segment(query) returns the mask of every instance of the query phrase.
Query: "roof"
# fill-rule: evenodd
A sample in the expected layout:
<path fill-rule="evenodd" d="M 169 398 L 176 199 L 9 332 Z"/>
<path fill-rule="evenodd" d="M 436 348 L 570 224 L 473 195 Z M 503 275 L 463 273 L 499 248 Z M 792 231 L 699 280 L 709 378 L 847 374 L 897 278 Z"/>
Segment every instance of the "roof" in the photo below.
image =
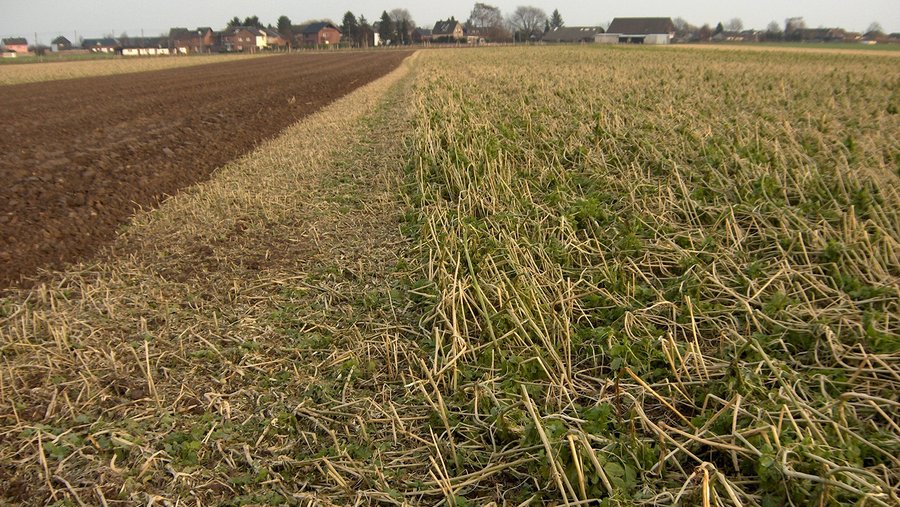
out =
<path fill-rule="evenodd" d="M 228 28 L 223 32 L 221 32 L 225 35 L 233 35 L 243 31 L 250 32 L 252 35 L 257 36 L 263 35 L 263 32 L 258 29 L 254 27 L 248 26 L 234 26 Z"/>
<path fill-rule="evenodd" d="M 82 44 L 82 48 L 99 47 L 118 47 L 119 43 L 116 39 L 108 38 L 101 38 L 99 39 L 83 39 Z"/>
<path fill-rule="evenodd" d="M 147 37 L 143 38 L 137 37 L 125 40 L 121 45 L 125 48 L 168 48 L 168 39 L 164 37 Z"/>
<path fill-rule="evenodd" d="M 667 17 L 661 18 L 615 18 L 605 33 L 632 35 L 666 34 L 674 32 L 674 25 L 671 19 Z"/>
<path fill-rule="evenodd" d="M 844 37 L 846 33 L 843 29 L 837 28 L 807 28 L 797 30 L 804 38 L 833 38 Z"/>
<path fill-rule="evenodd" d="M 71 43 L 66 37 L 62 36 L 58 36 L 50 43 L 53 44 L 71 44 Z"/>
<path fill-rule="evenodd" d="M 457 25 L 461 26 L 459 22 L 454 19 L 449 20 L 440 20 L 436 22 L 432 31 L 432 36 L 448 35 L 452 35 L 456 31 Z"/>
<path fill-rule="evenodd" d="M 169 33 L 169 37 L 175 39 L 189 38 L 193 36 L 192 32 L 186 28 L 171 28 Z"/>
<path fill-rule="evenodd" d="M 315 22 L 317 23 L 312 23 L 303 27 L 301 33 L 304 34 L 317 34 L 322 30 L 326 28 L 331 28 L 340 31 L 340 30 L 337 26 L 330 22 Z"/>
<path fill-rule="evenodd" d="M 604 33 L 603 27 L 561 27 L 549 31 L 543 36 L 543 40 L 549 42 L 577 42 L 585 40 L 589 40 L 593 43 L 594 35 Z"/>
<path fill-rule="evenodd" d="M 2 43 L 5 45 L 27 45 L 27 40 L 24 38 L 4 38 L 6 39 L 2 39 Z"/>

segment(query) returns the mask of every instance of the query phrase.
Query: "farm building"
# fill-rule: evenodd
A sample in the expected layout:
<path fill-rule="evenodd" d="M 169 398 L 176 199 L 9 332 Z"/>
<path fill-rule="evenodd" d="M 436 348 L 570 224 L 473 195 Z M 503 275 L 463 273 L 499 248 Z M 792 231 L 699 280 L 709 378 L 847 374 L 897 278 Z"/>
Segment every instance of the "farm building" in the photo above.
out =
<path fill-rule="evenodd" d="M 158 56 L 171 54 L 169 46 L 169 42 L 168 38 L 160 37 L 155 37 L 151 38 L 132 38 L 122 42 L 122 56 Z"/>
<path fill-rule="evenodd" d="M 436 22 L 431 32 L 431 40 L 435 42 L 458 42 L 466 39 L 462 24 L 457 21 L 453 18 L 446 20 L 440 20 Z"/>
<path fill-rule="evenodd" d="M 299 31 L 298 41 L 304 46 L 333 45 L 340 43 L 342 34 L 339 28 L 331 22 L 316 22 L 305 26 Z"/>
<path fill-rule="evenodd" d="M 265 33 L 254 27 L 237 26 L 226 29 L 221 36 L 221 44 L 223 49 L 228 52 L 256 52 L 264 50 L 267 45 L 267 38 Z"/>
<path fill-rule="evenodd" d="M 169 47 L 178 54 L 197 53 L 207 53 L 213 51 L 217 45 L 217 40 L 215 32 L 209 27 L 199 27 L 194 30 L 190 30 L 186 28 L 174 28 L 170 29 L 169 38 Z"/>
<path fill-rule="evenodd" d="M 542 39 L 544 42 L 557 43 L 591 43 L 595 42 L 595 36 L 604 33 L 603 27 L 561 27 L 549 31 L 545 33 Z"/>
<path fill-rule="evenodd" d="M 843 42 L 847 36 L 845 30 L 838 28 L 805 28 L 796 30 L 797 36 L 799 36 L 800 40 L 807 42 Z"/>
<path fill-rule="evenodd" d="M 83 39 L 82 44 L 83 48 L 93 53 L 121 53 L 121 46 L 120 42 L 112 38 L 101 38 L 99 39 Z"/>
<path fill-rule="evenodd" d="M 62 36 L 57 36 L 51 43 L 51 51 L 56 52 L 63 51 L 67 51 L 72 49 L 72 43 L 66 37 Z"/>
<path fill-rule="evenodd" d="M 614 44 L 620 43 L 651 44 L 655 45 L 668 44 L 675 34 L 675 28 L 671 18 L 615 18 L 607 30 L 605 34 L 599 34 L 595 36 L 595 41 L 599 43 Z"/>
<path fill-rule="evenodd" d="M 24 38 L 6 38 L 2 40 L 2 45 L 4 49 L 8 52 L 14 52 L 18 54 L 24 54 L 28 53 L 28 41 Z"/>

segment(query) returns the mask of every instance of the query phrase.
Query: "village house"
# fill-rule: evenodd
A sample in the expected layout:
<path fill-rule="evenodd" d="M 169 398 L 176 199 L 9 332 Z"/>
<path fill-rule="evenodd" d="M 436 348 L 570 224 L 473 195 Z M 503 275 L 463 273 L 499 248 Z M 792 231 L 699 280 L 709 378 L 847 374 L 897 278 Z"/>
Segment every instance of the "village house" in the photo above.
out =
<path fill-rule="evenodd" d="M 342 36 L 340 29 L 332 23 L 327 22 L 320 22 L 312 23 L 301 28 L 297 37 L 302 46 L 334 45 L 339 44 Z"/>
<path fill-rule="evenodd" d="M 624 43 L 656 45 L 669 44 L 675 34 L 675 27 L 671 18 L 615 18 L 605 33 L 595 35 L 595 41 L 599 43 L 612 44 Z"/>
<path fill-rule="evenodd" d="M 121 46 L 120 42 L 112 38 L 101 38 L 97 39 L 82 39 L 82 48 L 93 53 L 121 53 Z"/>
<path fill-rule="evenodd" d="M 23 55 L 29 53 L 28 46 L 28 41 L 24 38 L 7 38 L 0 40 L 5 51 L 11 52 L 15 52 L 16 54 Z"/>
<path fill-rule="evenodd" d="M 545 33 L 542 39 L 544 42 L 555 43 L 591 43 L 595 42 L 595 36 L 604 33 L 603 27 L 561 27 L 549 31 Z"/>
<path fill-rule="evenodd" d="M 51 51 L 54 52 L 64 51 L 68 51 L 72 50 L 73 46 L 71 42 L 66 37 L 62 36 L 57 36 L 51 43 Z"/>
<path fill-rule="evenodd" d="M 221 33 L 221 46 L 227 52 L 248 52 L 253 53 L 261 51 L 265 49 L 267 45 L 266 34 L 260 30 L 254 27 L 236 26 L 227 29 Z"/>
<path fill-rule="evenodd" d="M 284 49 L 289 45 L 289 41 L 277 30 L 273 28 L 266 28 L 262 30 L 266 35 L 267 47 L 271 49 Z"/>
<path fill-rule="evenodd" d="M 461 23 L 453 18 L 446 20 L 440 20 L 436 22 L 431 32 L 431 40 L 434 42 L 459 42 L 466 39 L 465 32 Z"/>
<path fill-rule="evenodd" d="M 199 27 L 194 30 L 190 30 L 186 28 L 174 28 L 170 29 L 169 38 L 169 46 L 175 54 L 201 53 L 208 53 L 214 51 L 217 45 L 217 38 L 215 32 L 209 27 Z"/>

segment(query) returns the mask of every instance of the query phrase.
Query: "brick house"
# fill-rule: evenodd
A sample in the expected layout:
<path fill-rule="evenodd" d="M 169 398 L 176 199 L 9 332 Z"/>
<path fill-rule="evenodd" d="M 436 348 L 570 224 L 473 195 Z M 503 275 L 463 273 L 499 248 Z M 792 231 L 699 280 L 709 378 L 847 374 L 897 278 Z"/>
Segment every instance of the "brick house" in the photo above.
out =
<path fill-rule="evenodd" d="M 278 30 L 269 28 L 266 28 L 262 30 L 267 36 L 267 44 L 268 48 L 282 49 L 288 46 L 289 41 L 282 36 Z"/>
<path fill-rule="evenodd" d="M 226 29 L 221 35 L 221 47 L 228 52 L 249 52 L 253 53 L 261 51 L 265 49 L 267 45 L 267 38 L 265 33 L 255 27 L 237 26 Z"/>
<path fill-rule="evenodd" d="M 342 34 L 339 28 L 331 22 L 318 22 L 304 26 L 300 32 L 300 42 L 305 46 L 332 45 L 340 44 Z"/>
<path fill-rule="evenodd" d="M 28 41 L 24 38 L 6 38 L 2 40 L 2 45 L 5 49 L 5 50 L 14 52 L 18 54 L 24 54 L 28 53 Z"/>
<path fill-rule="evenodd" d="M 442 20 L 437 21 L 431 31 L 431 40 L 434 42 L 458 42 L 466 39 L 465 33 L 462 24 L 452 18 L 446 21 Z"/>
<path fill-rule="evenodd" d="M 171 28 L 169 36 L 169 44 L 171 48 L 176 54 L 198 53 L 207 53 L 216 49 L 217 45 L 217 40 L 215 32 L 209 27 L 199 27 L 194 30 L 190 30 L 186 28 Z"/>

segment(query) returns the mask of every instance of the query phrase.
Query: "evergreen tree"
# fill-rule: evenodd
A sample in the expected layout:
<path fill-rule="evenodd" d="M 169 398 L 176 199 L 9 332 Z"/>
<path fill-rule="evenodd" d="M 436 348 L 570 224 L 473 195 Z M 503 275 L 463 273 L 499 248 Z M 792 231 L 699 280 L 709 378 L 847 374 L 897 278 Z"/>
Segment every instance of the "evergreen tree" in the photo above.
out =
<path fill-rule="evenodd" d="M 549 22 L 549 27 L 552 29 L 556 29 L 560 28 L 564 26 L 564 22 L 558 10 L 559 9 L 555 9 L 551 15 Z"/>
<path fill-rule="evenodd" d="M 292 46 L 293 37 L 291 20 L 287 16 L 283 15 L 278 18 L 277 25 L 277 31 L 287 42 L 288 47 Z"/>
<path fill-rule="evenodd" d="M 393 21 L 387 11 L 383 11 L 380 19 L 379 32 L 378 32 L 383 42 L 384 41 L 391 41 L 392 43 L 396 41 L 395 34 L 395 30 Z"/>
<path fill-rule="evenodd" d="M 243 21 L 243 26 L 259 28 L 263 28 L 264 26 L 260 21 L 258 16 L 249 16 Z"/>
<path fill-rule="evenodd" d="M 352 12 L 348 11 L 344 15 L 341 27 L 343 34 L 352 44 L 357 42 L 358 36 L 359 25 L 355 16 Z"/>
<path fill-rule="evenodd" d="M 361 47 L 368 48 L 373 41 L 371 35 L 372 35 L 372 31 L 367 19 L 366 19 L 364 15 L 360 15 L 358 22 L 357 44 Z"/>

